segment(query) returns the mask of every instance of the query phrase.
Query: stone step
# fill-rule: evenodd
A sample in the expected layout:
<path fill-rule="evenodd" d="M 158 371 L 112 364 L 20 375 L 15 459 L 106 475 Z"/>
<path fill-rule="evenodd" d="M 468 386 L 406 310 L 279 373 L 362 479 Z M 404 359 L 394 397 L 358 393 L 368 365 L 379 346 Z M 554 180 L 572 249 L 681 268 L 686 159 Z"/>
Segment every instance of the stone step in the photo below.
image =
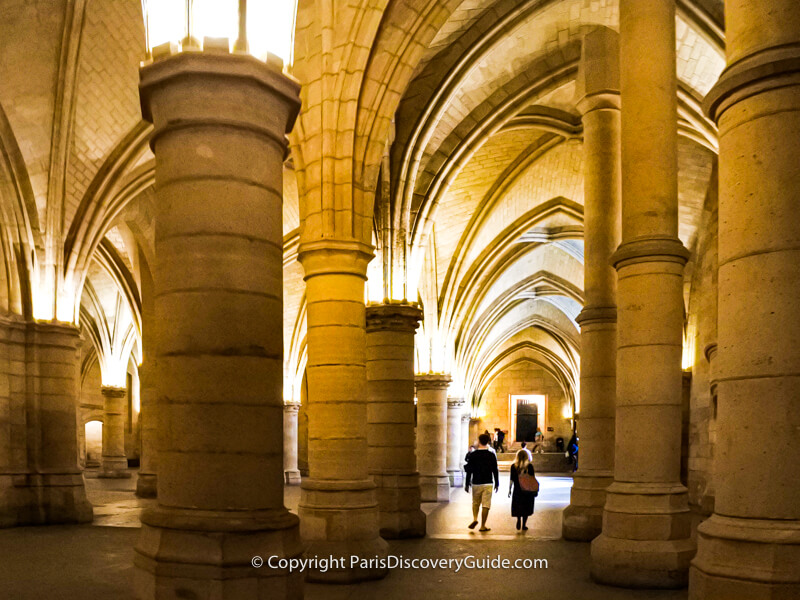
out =
<path fill-rule="evenodd" d="M 534 453 L 533 462 L 535 472 L 550 473 L 572 472 L 572 464 L 564 453 Z M 516 458 L 516 454 L 506 453 L 498 454 L 498 470 L 505 472 L 509 471 L 511 466 Z"/>

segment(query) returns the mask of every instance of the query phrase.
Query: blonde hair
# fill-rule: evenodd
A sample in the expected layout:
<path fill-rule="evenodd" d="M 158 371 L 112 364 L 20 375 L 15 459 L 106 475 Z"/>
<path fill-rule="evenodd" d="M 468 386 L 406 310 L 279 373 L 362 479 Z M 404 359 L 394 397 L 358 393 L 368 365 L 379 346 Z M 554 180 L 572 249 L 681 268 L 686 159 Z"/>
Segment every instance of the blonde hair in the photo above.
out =
<path fill-rule="evenodd" d="M 514 465 L 518 473 L 525 471 L 530 463 L 530 459 L 526 450 L 523 449 L 518 452 L 515 460 Z"/>

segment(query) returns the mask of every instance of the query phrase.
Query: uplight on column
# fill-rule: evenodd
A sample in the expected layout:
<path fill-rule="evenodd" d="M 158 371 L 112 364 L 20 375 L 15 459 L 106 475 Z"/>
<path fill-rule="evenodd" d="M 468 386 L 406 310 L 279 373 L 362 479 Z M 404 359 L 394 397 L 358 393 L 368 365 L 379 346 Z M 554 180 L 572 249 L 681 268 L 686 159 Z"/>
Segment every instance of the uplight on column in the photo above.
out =
<path fill-rule="evenodd" d="M 156 61 L 162 55 L 174 53 L 176 48 L 181 51 L 224 51 L 249 54 L 263 61 L 268 61 L 270 56 L 278 57 L 285 65 L 291 64 L 296 8 L 296 0 L 142 0 L 146 33 L 148 55 Z"/>

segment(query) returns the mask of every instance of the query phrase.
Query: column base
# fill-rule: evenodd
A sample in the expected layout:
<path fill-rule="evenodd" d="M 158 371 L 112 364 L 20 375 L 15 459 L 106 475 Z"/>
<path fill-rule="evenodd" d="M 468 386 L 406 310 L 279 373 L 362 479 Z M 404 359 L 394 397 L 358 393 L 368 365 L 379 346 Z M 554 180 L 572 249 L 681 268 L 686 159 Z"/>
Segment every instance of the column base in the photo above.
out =
<path fill-rule="evenodd" d="M 383 539 L 408 539 L 425 537 L 426 533 L 426 521 L 427 517 L 423 511 L 419 509 L 403 511 L 380 512 L 380 534 Z"/>
<path fill-rule="evenodd" d="M 574 477 L 570 504 L 563 512 L 562 533 L 564 540 L 589 542 L 602 533 L 602 526 L 603 508 L 605 504 L 607 487 L 613 482 L 612 474 L 598 475 L 594 474 L 590 475 L 577 473 Z"/>
<path fill-rule="evenodd" d="M 287 485 L 292 485 L 292 486 L 301 484 L 301 475 L 299 470 L 285 470 L 284 473 L 284 483 Z"/>
<path fill-rule="evenodd" d="M 388 545 L 379 535 L 379 513 L 374 482 L 370 480 L 347 481 L 306 479 L 301 482 L 301 498 L 298 511 L 300 518 L 300 534 L 306 545 L 306 557 L 333 558 L 342 561 L 337 565 L 332 565 L 324 572 L 318 569 L 306 570 L 306 581 L 325 583 L 350 583 L 384 578 L 389 571 L 374 564 L 376 558 L 383 559 L 387 557 Z M 367 561 L 372 559 L 373 563 L 354 560 L 355 556 Z"/>
<path fill-rule="evenodd" d="M 137 497 L 144 498 L 157 498 L 157 474 L 153 473 L 143 473 L 139 472 L 135 494 Z"/>
<path fill-rule="evenodd" d="M 380 535 L 385 539 L 402 539 L 424 537 L 426 533 L 426 515 L 420 508 L 421 499 L 418 473 L 371 473 L 376 484 L 380 523 Z"/>
<path fill-rule="evenodd" d="M 110 458 L 103 457 L 100 470 L 98 474 L 98 478 L 115 478 L 117 479 L 130 478 L 132 475 L 128 468 L 127 458 L 114 457 Z"/>
<path fill-rule="evenodd" d="M 688 568 L 696 548 L 690 537 L 691 521 L 686 488 L 678 483 L 646 484 L 615 482 L 606 489 L 606 503 L 603 516 L 603 533 L 593 540 L 591 547 L 591 576 L 596 582 L 622 587 L 671 589 L 685 587 L 688 582 Z"/>
<path fill-rule="evenodd" d="M 111 468 L 101 465 L 100 470 L 97 474 L 98 479 L 131 479 L 131 473 L 127 470 L 127 466 L 124 470 L 122 469 L 117 469 Z"/>
<path fill-rule="evenodd" d="M 464 478 L 463 473 L 460 469 L 456 470 L 452 470 L 448 469 L 448 474 L 450 486 L 452 488 L 459 488 L 463 487 L 463 482 Z"/>
<path fill-rule="evenodd" d="M 766 520 L 726 517 L 714 514 L 698 527 L 698 552 L 691 564 L 689 594 L 690 600 L 725 600 L 732 598 L 747 600 L 788 600 L 800 597 L 800 573 L 796 567 L 800 562 L 800 520 Z"/>
<path fill-rule="evenodd" d="M 611 538 L 601 534 L 591 542 L 591 578 L 598 583 L 626 588 L 643 588 L 674 589 L 686 587 L 688 580 L 688 567 L 695 550 L 694 543 L 689 539 L 652 541 Z"/>
<path fill-rule="evenodd" d="M 302 600 L 303 596 L 302 572 L 288 573 L 288 569 L 270 568 L 269 559 L 296 558 L 302 555 L 303 550 L 299 535 L 297 517 L 285 510 L 234 513 L 157 508 L 143 512 L 141 531 L 134 555 L 134 589 L 137 597 L 156 600 L 180 598 L 203 598 L 209 600 L 237 600 L 241 598 Z M 253 562 L 255 556 L 264 560 L 261 566 Z"/>
<path fill-rule="evenodd" d="M 448 475 L 441 475 L 439 476 L 420 476 L 419 481 L 422 502 L 449 502 L 450 488 L 450 481 Z"/>
<path fill-rule="evenodd" d="M 73 524 L 90 523 L 93 519 L 93 509 L 86 497 L 82 473 L 50 473 L 44 474 L 16 473 L 0 475 L 0 528 L 31 525 Z"/>

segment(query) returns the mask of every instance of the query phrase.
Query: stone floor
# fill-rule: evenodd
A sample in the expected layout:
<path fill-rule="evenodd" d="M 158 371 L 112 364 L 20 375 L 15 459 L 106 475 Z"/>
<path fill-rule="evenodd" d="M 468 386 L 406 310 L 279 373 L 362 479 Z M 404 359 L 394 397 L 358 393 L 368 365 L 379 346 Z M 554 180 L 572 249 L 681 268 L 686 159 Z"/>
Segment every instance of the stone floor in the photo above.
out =
<path fill-rule="evenodd" d="M 465 527 L 471 519 L 471 498 L 461 489 L 452 490 L 450 503 L 423 505 L 428 517 L 428 537 L 421 540 L 392 541 L 389 553 L 406 558 L 443 558 L 486 557 L 547 559 L 547 567 L 534 570 L 494 569 L 431 570 L 424 573 L 410 569 L 395 569 L 382 581 L 344 586 L 306 585 L 306 598 L 310 600 L 380 599 L 391 600 L 417 597 L 429 599 L 553 597 L 586 600 L 677 600 L 686 598 L 686 591 L 636 591 L 597 586 L 589 578 L 589 545 L 560 541 L 561 513 L 569 498 L 571 478 L 562 476 L 541 476 L 542 488 L 527 534 L 517 533 L 510 515 L 507 475 L 502 474 L 501 492 L 495 495 L 487 533 L 472 532 Z M 0 598 L 12 600 L 38 600 L 45 597 L 63 600 L 131 600 L 132 550 L 137 534 L 139 510 L 150 502 L 133 497 L 136 477 L 126 480 L 102 480 L 89 473 L 87 477 L 87 493 L 95 508 L 95 521 L 92 525 L 27 528 L 0 530 Z M 294 512 L 299 498 L 299 488 L 287 488 L 286 504 Z"/>

